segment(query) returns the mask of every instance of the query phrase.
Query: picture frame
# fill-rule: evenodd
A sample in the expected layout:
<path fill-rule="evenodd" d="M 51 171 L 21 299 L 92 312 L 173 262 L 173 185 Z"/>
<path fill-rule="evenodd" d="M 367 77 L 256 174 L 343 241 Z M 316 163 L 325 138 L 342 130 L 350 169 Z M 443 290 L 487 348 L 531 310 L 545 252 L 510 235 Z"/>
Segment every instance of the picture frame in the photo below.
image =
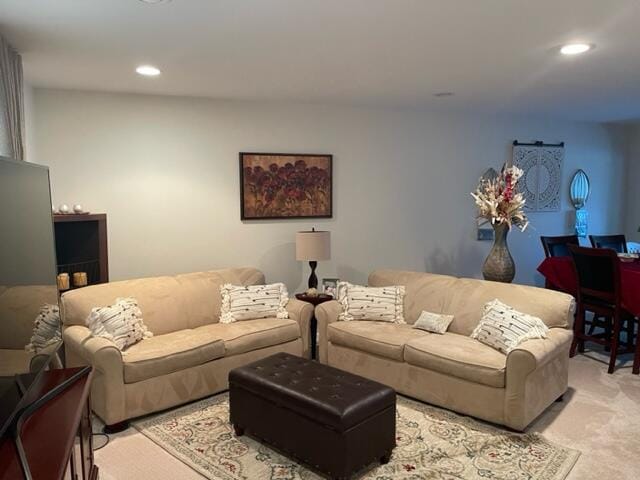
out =
<path fill-rule="evenodd" d="M 316 218 L 332 218 L 333 214 L 332 155 L 327 154 L 262 153 L 254 152 L 239 152 L 241 220 L 262 220 Z"/>
<path fill-rule="evenodd" d="M 337 295 L 337 288 L 339 280 L 338 278 L 323 278 L 322 283 L 322 293 L 332 295 L 335 299 Z"/>

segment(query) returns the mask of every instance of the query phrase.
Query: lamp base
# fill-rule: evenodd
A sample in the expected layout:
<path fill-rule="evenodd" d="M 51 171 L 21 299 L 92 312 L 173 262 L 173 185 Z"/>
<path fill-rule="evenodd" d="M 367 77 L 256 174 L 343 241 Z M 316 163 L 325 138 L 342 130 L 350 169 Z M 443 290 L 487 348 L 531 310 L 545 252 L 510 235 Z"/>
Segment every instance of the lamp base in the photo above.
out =
<path fill-rule="evenodd" d="M 310 260 L 309 265 L 311 269 L 311 273 L 308 280 L 308 288 L 313 288 L 317 289 L 318 284 L 318 280 L 316 274 L 315 275 L 315 270 L 317 266 L 317 261 L 311 261 Z"/>

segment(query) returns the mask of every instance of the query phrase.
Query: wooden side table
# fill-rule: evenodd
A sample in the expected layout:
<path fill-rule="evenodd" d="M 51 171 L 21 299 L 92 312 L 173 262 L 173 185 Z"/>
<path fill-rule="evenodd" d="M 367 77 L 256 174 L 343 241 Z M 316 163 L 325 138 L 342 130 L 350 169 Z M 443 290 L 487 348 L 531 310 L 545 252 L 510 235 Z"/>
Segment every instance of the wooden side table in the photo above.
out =
<path fill-rule="evenodd" d="M 298 300 L 312 304 L 314 307 L 320 304 L 328 301 L 333 300 L 333 296 L 326 294 L 319 294 L 316 296 L 310 296 L 305 293 L 299 293 L 294 295 Z M 317 320 L 314 313 L 311 319 L 310 329 L 311 341 L 311 359 L 314 360 L 316 359 L 317 341 Z"/>

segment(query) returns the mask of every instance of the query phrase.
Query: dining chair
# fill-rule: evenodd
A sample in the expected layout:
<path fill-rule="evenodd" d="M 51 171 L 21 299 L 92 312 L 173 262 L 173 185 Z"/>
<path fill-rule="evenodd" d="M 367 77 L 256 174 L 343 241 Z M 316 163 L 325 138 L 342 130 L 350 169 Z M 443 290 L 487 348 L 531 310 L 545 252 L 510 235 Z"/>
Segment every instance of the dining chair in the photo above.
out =
<path fill-rule="evenodd" d="M 621 234 L 617 234 L 615 235 L 590 235 L 589 237 L 591 244 L 594 248 L 608 248 L 613 250 L 618 253 L 628 253 L 627 248 L 627 244 L 625 235 Z"/>
<path fill-rule="evenodd" d="M 567 245 L 579 245 L 579 240 L 577 235 L 568 235 L 566 236 L 540 236 L 546 258 L 553 257 L 560 257 L 562 256 L 567 257 L 571 255 Z"/>
<path fill-rule="evenodd" d="M 570 245 L 569 248 L 573 261 L 576 277 L 578 281 L 576 321 L 574 325 L 574 337 L 569 356 L 574 357 L 578 346 L 583 352 L 585 341 L 593 342 L 610 348 L 610 355 L 608 373 L 613 373 L 619 348 L 620 332 L 624 321 L 634 322 L 634 317 L 623 308 L 621 302 L 621 285 L 620 262 L 615 251 L 611 249 L 601 248 L 590 248 Z M 607 324 L 604 334 L 585 333 L 585 315 L 587 311 L 602 317 Z M 633 352 L 631 342 L 627 338 L 627 352 Z"/>

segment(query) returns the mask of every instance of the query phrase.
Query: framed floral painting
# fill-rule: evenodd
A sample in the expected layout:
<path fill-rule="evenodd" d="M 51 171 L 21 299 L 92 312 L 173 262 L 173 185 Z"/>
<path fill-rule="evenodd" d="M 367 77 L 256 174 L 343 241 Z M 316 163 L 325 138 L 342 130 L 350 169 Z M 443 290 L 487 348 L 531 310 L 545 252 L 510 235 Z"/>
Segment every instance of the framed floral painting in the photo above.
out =
<path fill-rule="evenodd" d="M 248 153 L 240 152 L 240 163 L 241 220 L 315 218 L 332 218 L 332 155 L 313 154 Z"/>

